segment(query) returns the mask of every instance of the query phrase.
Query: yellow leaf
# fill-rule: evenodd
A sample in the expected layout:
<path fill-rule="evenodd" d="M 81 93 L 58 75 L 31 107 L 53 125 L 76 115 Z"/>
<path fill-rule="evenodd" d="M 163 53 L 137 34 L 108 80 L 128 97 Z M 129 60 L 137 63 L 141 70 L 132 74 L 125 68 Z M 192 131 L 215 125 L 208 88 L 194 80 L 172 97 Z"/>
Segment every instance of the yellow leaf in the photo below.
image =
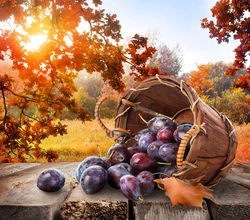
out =
<path fill-rule="evenodd" d="M 202 207 L 202 199 L 204 198 L 213 199 L 213 195 L 211 190 L 200 183 L 193 183 L 175 178 L 173 177 L 169 177 L 171 178 L 157 179 L 156 178 L 155 182 L 164 186 L 164 190 L 166 195 L 170 198 L 172 205 L 175 206 L 176 204 L 180 204 L 189 206 L 193 206 Z"/>

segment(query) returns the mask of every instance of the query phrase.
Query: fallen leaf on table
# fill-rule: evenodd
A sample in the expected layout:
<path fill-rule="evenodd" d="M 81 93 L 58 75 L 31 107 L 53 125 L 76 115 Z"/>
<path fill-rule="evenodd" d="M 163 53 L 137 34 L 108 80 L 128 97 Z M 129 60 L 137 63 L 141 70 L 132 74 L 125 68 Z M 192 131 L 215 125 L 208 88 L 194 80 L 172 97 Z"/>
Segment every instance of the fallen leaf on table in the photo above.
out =
<path fill-rule="evenodd" d="M 213 196 L 212 192 L 209 188 L 204 186 L 200 183 L 195 184 L 187 181 L 181 180 L 177 178 L 173 177 L 168 178 L 158 179 L 154 180 L 154 181 L 159 184 L 164 186 L 164 190 L 166 195 L 170 198 L 172 205 L 175 206 L 176 204 L 180 204 L 189 206 L 193 206 L 202 207 L 202 202 L 203 198 L 207 198 L 208 199 L 213 200 Z"/>

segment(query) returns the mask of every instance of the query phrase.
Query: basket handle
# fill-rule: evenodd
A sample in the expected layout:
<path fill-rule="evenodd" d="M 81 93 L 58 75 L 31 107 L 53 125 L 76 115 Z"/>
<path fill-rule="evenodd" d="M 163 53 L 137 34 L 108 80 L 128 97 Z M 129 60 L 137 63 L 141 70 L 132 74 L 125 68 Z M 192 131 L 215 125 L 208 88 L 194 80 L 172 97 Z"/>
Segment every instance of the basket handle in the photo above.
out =
<path fill-rule="evenodd" d="M 107 96 L 100 98 L 96 105 L 95 110 L 95 117 L 97 121 L 100 126 L 105 132 L 107 136 L 113 139 L 117 142 L 123 143 L 124 142 L 130 138 L 130 131 L 127 130 L 122 128 L 116 128 L 111 130 L 107 128 L 101 119 L 100 114 L 100 108 L 103 103 L 109 100 L 120 100 L 120 97 L 116 95 L 109 95 L 111 96 Z"/>
<path fill-rule="evenodd" d="M 111 130 L 105 125 L 101 119 L 100 114 L 100 109 L 101 105 L 109 100 L 120 100 L 120 97 L 116 95 L 111 95 L 109 96 L 105 96 L 100 98 L 98 102 L 96 103 L 95 110 L 95 114 L 94 114 L 97 121 L 101 128 L 104 130 L 108 137 L 113 138 L 114 136 L 112 130 Z"/>
<path fill-rule="evenodd" d="M 177 154 L 176 160 L 176 164 L 178 168 L 184 168 L 182 167 L 186 164 L 183 164 L 183 162 L 185 151 L 189 141 L 195 133 L 196 131 L 193 126 L 193 128 L 190 129 L 184 136 L 181 141 Z"/>
<path fill-rule="evenodd" d="M 200 132 L 204 133 L 206 135 L 207 133 L 204 127 L 205 123 L 204 123 L 200 125 L 193 125 L 193 127 L 186 133 L 181 141 L 179 148 L 177 153 L 176 164 L 178 168 L 184 168 L 186 164 L 187 165 L 188 165 L 195 168 L 197 166 L 187 161 L 183 161 L 186 148 L 190 139 L 193 138 L 195 138 L 199 133 Z"/>

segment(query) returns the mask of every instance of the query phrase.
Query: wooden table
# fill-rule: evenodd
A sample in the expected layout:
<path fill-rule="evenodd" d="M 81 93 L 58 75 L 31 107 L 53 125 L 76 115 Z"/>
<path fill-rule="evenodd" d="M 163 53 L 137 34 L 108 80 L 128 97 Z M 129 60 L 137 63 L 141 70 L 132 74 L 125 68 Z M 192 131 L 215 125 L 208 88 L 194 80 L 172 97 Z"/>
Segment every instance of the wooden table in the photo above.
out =
<path fill-rule="evenodd" d="M 225 220 L 229 219 L 246 220 L 250 219 L 250 164 L 245 164 L 235 165 L 230 172 L 226 179 L 222 180 L 214 189 L 215 201 L 204 201 L 203 208 L 193 208 L 181 206 L 172 207 L 169 200 L 162 191 L 158 190 L 141 202 L 132 202 L 123 197 L 119 190 L 116 190 L 107 186 L 99 193 L 92 195 L 86 195 L 79 186 L 75 184 L 74 178 L 74 171 L 78 163 L 49 163 L 47 164 L 27 163 L 21 164 L 0 164 L 0 220 L 12 220 L 17 219 L 28 220 L 67 219 L 72 220 L 76 219 L 113 220 L 133 219 L 140 220 L 165 220 L 170 219 L 179 220 L 187 220 L 220 219 Z M 53 193 L 47 193 L 40 190 L 36 187 L 36 181 L 39 174 L 42 170 L 48 168 L 57 168 L 64 172 L 66 179 L 66 184 L 60 191 Z"/>

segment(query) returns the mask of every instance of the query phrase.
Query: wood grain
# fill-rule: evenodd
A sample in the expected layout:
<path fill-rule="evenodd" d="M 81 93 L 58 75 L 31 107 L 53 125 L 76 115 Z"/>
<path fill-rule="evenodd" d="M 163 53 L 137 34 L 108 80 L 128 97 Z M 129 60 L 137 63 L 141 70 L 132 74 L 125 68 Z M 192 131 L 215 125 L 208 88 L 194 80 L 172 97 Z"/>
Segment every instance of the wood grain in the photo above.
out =
<path fill-rule="evenodd" d="M 250 165 L 248 164 L 237 164 L 233 166 L 226 178 L 238 184 L 248 188 L 249 190 L 250 188 Z"/>
<path fill-rule="evenodd" d="M 231 181 L 227 179 L 223 179 L 214 189 L 214 193 L 215 199 L 214 201 L 208 201 L 208 206 L 213 220 L 233 220 L 231 219 L 243 220 L 250 219 L 250 191 L 249 189 Z"/>
<path fill-rule="evenodd" d="M 204 200 L 203 208 L 198 208 L 181 206 L 179 205 L 175 207 L 172 207 L 172 206 L 169 199 L 165 196 L 163 192 L 159 190 L 155 190 L 151 195 L 145 198 L 145 201 L 139 202 L 135 202 L 134 205 L 134 215 L 136 220 L 173 220 L 171 219 L 178 220 L 206 220 L 210 219 L 209 214 L 206 204 Z"/>
<path fill-rule="evenodd" d="M 193 208 L 181 206 L 172 207 L 169 200 L 162 191 L 156 190 L 141 202 L 133 202 L 129 201 L 122 195 L 120 191 L 107 186 L 101 191 L 93 195 L 88 195 L 84 193 L 79 185 L 75 186 L 73 178 L 75 169 L 78 163 L 49 163 L 47 164 L 0 164 L 0 172 L 2 176 L 0 178 L 0 220 L 28 220 L 32 219 L 39 220 L 66 219 L 73 220 L 77 219 L 112 220 L 124 220 L 128 219 L 145 220 L 165 220 L 170 219 L 179 220 L 200 220 L 204 219 L 221 220 L 234 219 L 241 220 L 250 219 L 250 192 L 249 188 L 250 164 L 240 164 L 234 165 L 226 179 L 222 180 L 214 189 L 215 201 L 205 201 L 202 208 Z M 64 172 L 66 179 L 66 183 L 63 189 L 54 193 L 47 193 L 40 190 L 36 187 L 36 181 L 38 176 L 41 171 L 48 168 L 57 168 Z"/>
<path fill-rule="evenodd" d="M 49 163 L 37 166 L 14 173 L 14 175 L 9 175 L 0 177 L 0 220 L 23 219 L 27 220 L 30 219 L 52 219 L 59 214 L 58 210 L 61 205 L 67 197 L 69 193 L 72 189 L 72 185 L 67 182 L 67 181 L 71 179 L 74 174 L 74 170 L 78 163 Z M 60 169 L 64 173 L 67 180 L 65 186 L 60 190 L 58 192 L 48 193 L 42 191 L 37 188 L 36 185 L 37 178 L 41 171 L 48 168 L 55 168 Z"/>
<path fill-rule="evenodd" d="M 38 163 L 2 163 L 0 166 L 0 177 L 11 175 L 15 174 L 15 173 L 23 170 L 32 168 L 33 167 L 41 165 Z"/>

